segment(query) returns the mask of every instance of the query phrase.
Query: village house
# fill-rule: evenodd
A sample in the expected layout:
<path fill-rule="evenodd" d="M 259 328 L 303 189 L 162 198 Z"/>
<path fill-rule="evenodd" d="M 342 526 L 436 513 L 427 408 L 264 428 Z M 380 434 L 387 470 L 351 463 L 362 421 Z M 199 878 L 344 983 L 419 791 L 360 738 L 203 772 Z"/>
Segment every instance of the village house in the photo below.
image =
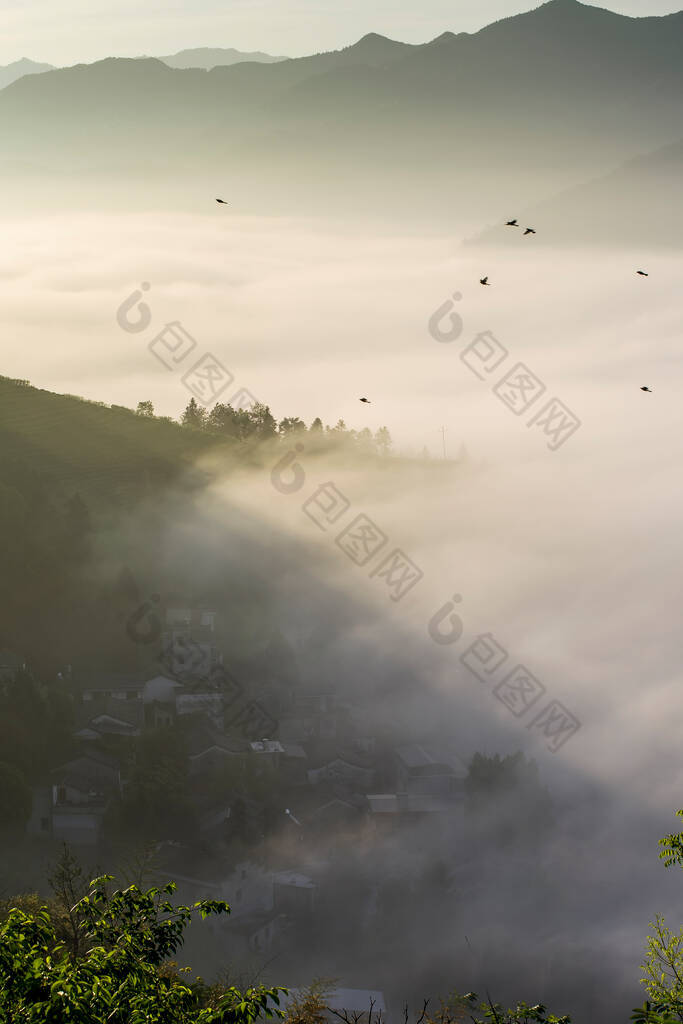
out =
<path fill-rule="evenodd" d="M 177 720 L 176 705 L 175 700 L 172 702 L 154 700 L 144 703 L 145 726 L 152 730 L 169 728 L 173 726 Z"/>
<path fill-rule="evenodd" d="M 55 804 L 52 810 L 52 828 L 51 833 L 54 838 L 74 846 L 95 847 L 100 843 L 104 819 L 109 804 L 108 800 L 92 798 L 88 803 L 67 805 Z"/>
<path fill-rule="evenodd" d="M 105 814 L 112 797 L 121 794 L 121 781 L 120 766 L 117 759 L 100 752 L 90 752 L 72 760 L 51 772 L 52 788 L 52 823 L 51 832 L 54 838 L 77 845 L 93 847 L 98 844 Z"/>
<path fill-rule="evenodd" d="M 375 776 L 372 759 L 358 752 L 351 749 L 339 752 L 337 756 L 316 767 L 309 769 L 307 775 L 310 784 L 316 785 L 322 782 L 340 782 L 345 783 L 357 790 L 366 790 L 373 787 Z"/>
<path fill-rule="evenodd" d="M 96 703 L 100 709 L 94 716 L 92 712 L 94 709 L 91 701 L 79 706 L 76 713 L 77 725 L 74 736 L 80 740 L 95 741 L 109 735 L 136 737 L 140 736 L 145 726 L 145 709 L 142 700 L 122 700 L 116 697 L 109 697 Z"/>
<path fill-rule="evenodd" d="M 225 723 L 224 706 L 224 699 L 222 694 L 213 692 L 178 692 L 175 702 L 175 709 L 177 716 L 194 715 L 201 715 L 209 719 L 216 730 L 222 731 Z"/>
<path fill-rule="evenodd" d="M 82 704 L 77 713 L 77 727 L 75 734 L 79 739 L 94 740 L 106 735 L 139 736 L 147 728 L 156 728 L 173 725 L 176 715 L 176 700 L 182 684 L 166 676 L 158 675 L 151 677 L 120 673 L 89 674 L 82 689 L 81 698 Z"/>
<path fill-rule="evenodd" d="M 114 698 L 118 700 L 142 700 L 145 679 L 141 676 L 129 673 L 109 673 L 96 672 L 87 674 L 81 689 L 81 698 L 83 702 L 98 702 L 101 706 L 108 698 Z"/>
<path fill-rule="evenodd" d="M 242 915 L 232 922 L 229 934 L 230 955 L 234 958 L 244 959 L 250 954 L 272 954 L 280 948 L 286 937 L 290 923 L 288 917 L 284 914 L 272 910 Z"/>
<path fill-rule="evenodd" d="M 284 871 L 273 874 L 273 902 L 275 909 L 290 916 L 298 918 L 311 916 L 314 910 L 317 885 L 309 876 L 293 871 Z"/>
<path fill-rule="evenodd" d="M 236 865 L 221 887 L 222 899 L 228 902 L 231 908 L 231 917 L 238 917 L 249 914 L 268 912 L 272 911 L 274 907 L 273 884 L 273 873 L 254 861 L 242 861 Z"/>
<path fill-rule="evenodd" d="M 352 794 L 343 796 L 336 795 L 323 802 L 307 815 L 306 822 L 308 827 L 325 836 L 332 836 L 337 843 L 339 831 L 353 829 L 355 834 L 357 829 L 364 826 L 366 806 L 362 794 Z"/>
<path fill-rule="evenodd" d="M 78 793 L 98 792 L 121 792 L 121 780 L 120 763 L 117 758 L 100 751 L 89 751 L 53 770 L 52 774 L 54 798 L 63 802 L 69 800 L 67 779 L 77 780 L 79 786 L 75 786 L 74 800 L 79 803 Z M 66 787 L 66 793 L 59 792 Z"/>
<path fill-rule="evenodd" d="M 355 829 L 362 827 L 368 812 L 366 799 L 363 794 L 355 792 L 347 784 L 324 780 L 315 785 L 307 784 L 303 786 L 292 785 L 281 793 L 283 803 L 289 811 L 287 817 L 292 825 L 290 832 L 293 839 L 299 839 L 303 841 L 314 832 L 318 841 L 328 836 L 333 839 L 342 830 Z"/>
<path fill-rule="evenodd" d="M 278 772 L 281 762 L 285 755 L 285 748 L 278 740 L 265 739 L 249 742 L 249 749 L 250 753 L 249 759 L 253 765 L 257 776 L 262 776 L 267 773 L 273 775 Z"/>
<path fill-rule="evenodd" d="M 459 822 L 461 817 L 456 806 L 449 798 L 430 794 L 390 793 L 388 794 L 367 794 L 366 799 L 370 820 L 377 831 L 390 832 L 405 827 L 410 827 L 425 821 L 444 823 L 456 816 Z"/>
<path fill-rule="evenodd" d="M 214 727 L 212 723 L 202 715 L 197 715 L 188 725 L 186 740 L 188 756 L 188 770 L 191 775 L 210 771 L 231 762 L 238 774 L 244 775 L 249 747 L 248 742 L 239 738 L 228 737 Z"/>
<path fill-rule="evenodd" d="M 157 703 L 175 706 L 177 695 L 181 692 L 183 687 L 181 683 L 164 675 L 156 675 L 146 680 L 143 687 L 142 695 L 143 703 L 148 704 Z"/>
<path fill-rule="evenodd" d="M 462 788 L 462 776 L 458 777 L 452 763 L 437 759 L 430 751 L 417 743 L 396 748 L 395 755 L 397 792 L 404 793 L 448 797 L 456 795 Z"/>

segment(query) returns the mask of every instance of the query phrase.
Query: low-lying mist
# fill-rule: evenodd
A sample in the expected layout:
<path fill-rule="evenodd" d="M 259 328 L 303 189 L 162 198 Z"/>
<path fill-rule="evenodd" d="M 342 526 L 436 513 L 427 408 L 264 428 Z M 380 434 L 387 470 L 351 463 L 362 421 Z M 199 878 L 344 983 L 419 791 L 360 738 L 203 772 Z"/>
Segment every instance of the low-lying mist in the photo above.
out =
<path fill-rule="evenodd" d="M 406 739 L 439 739 L 467 762 L 476 752 L 507 754 L 519 750 L 536 759 L 556 810 L 552 826 L 519 859 L 501 855 L 477 833 L 419 831 L 409 840 L 366 847 L 354 841 L 338 862 L 338 904 L 330 907 L 328 935 L 302 962 L 292 953 L 267 969 L 277 983 L 302 984 L 316 974 L 344 977 L 345 984 L 387 989 L 397 1000 L 488 986 L 496 998 L 541 1000 L 580 1019 L 621 1020 L 640 997 L 637 982 L 648 921 L 661 910 L 678 926 L 680 882 L 657 861 L 657 838 L 670 829 L 681 793 L 679 604 L 682 425 L 678 253 L 555 248 L 539 234 L 504 248 L 460 247 L 463 233 L 371 232 L 362 224 L 243 217 L 218 207 L 208 215 L 141 214 L 127 217 L 48 213 L 11 224 L 0 271 L 4 332 L 15 341 L 6 354 L 2 372 L 45 388 L 132 407 L 150 398 L 158 415 L 178 416 L 191 397 L 180 378 L 194 359 L 209 350 L 235 377 L 220 402 L 245 387 L 276 415 L 390 430 L 395 454 L 378 464 L 314 450 L 304 434 L 302 447 L 263 449 L 256 463 L 228 473 L 210 456 L 211 484 L 181 520 L 170 510 L 158 541 L 165 573 L 206 592 L 253 584 L 267 594 L 270 618 L 297 653 L 303 681 L 332 683 L 361 702 L 368 722 Z M 491 634 L 508 655 L 508 666 L 522 665 L 581 722 L 578 731 L 554 753 L 530 714 L 519 718 L 460 661 L 480 634 Z M 355 948 L 334 938 L 353 872 L 413 883 L 439 861 L 453 872 L 448 900 L 428 881 L 388 939 L 361 928 Z M 384 578 L 353 562 L 334 540 L 353 517 L 364 514 L 386 535 L 386 552 L 400 548 L 423 576 L 397 601 Z M 182 368 L 166 370 L 147 347 L 165 325 L 178 320 L 198 345 Z M 544 393 L 527 412 L 505 404 L 492 387 L 520 362 Z M 550 398 L 560 399 L 581 425 L 558 446 L 530 419 Z M 338 524 L 313 522 L 302 506 L 331 483 L 349 504 Z M 145 331 L 127 332 L 117 324 L 116 311 L 143 281 L 151 319 Z M 488 331 L 507 353 L 496 368 L 477 362 L 471 342 Z M 435 643 L 429 622 L 459 619 L 452 643 Z M 146 545 L 131 524 L 129 548 Z M 253 624 L 252 645 L 268 641 Z"/>

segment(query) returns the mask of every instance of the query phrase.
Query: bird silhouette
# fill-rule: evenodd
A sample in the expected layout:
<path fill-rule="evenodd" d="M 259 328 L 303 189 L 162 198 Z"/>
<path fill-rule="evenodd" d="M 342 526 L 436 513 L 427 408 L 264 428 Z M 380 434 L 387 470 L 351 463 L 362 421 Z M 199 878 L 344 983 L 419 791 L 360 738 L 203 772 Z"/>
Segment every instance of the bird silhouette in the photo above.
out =
<path fill-rule="evenodd" d="M 506 221 L 506 226 L 512 226 L 516 227 L 519 226 L 517 219 L 513 219 L 507 222 Z"/>
<path fill-rule="evenodd" d="M 650 388 L 646 386 L 642 386 L 640 389 L 640 390 L 645 392 L 652 393 L 651 389 Z"/>
<path fill-rule="evenodd" d="M 480 284 L 485 286 L 489 285 L 488 276 L 485 277 L 481 279 L 480 280 Z"/>
<path fill-rule="evenodd" d="M 370 400 L 364 397 L 363 397 L 358 400 L 363 403 L 371 404 Z"/>
<path fill-rule="evenodd" d="M 218 198 L 216 200 L 217 203 L 222 204 L 229 205 L 225 200 Z"/>
<path fill-rule="evenodd" d="M 649 276 L 649 273 L 645 272 L 641 270 L 638 270 L 636 273 L 641 276 Z"/>
<path fill-rule="evenodd" d="M 525 236 L 531 234 L 536 234 L 536 233 L 535 229 L 529 227 L 525 230 L 524 234 Z"/>

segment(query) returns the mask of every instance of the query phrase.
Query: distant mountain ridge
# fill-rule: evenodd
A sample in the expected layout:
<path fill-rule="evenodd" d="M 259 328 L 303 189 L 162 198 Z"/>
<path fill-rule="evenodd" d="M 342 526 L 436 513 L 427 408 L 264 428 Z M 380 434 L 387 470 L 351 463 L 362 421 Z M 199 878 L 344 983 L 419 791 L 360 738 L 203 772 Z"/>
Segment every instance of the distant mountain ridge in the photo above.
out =
<path fill-rule="evenodd" d="M 520 223 L 534 225 L 538 232 L 533 245 L 630 245 L 642 248 L 662 246 L 681 248 L 683 244 L 683 207 L 680 202 L 681 183 L 683 179 L 683 138 L 678 142 L 624 163 L 608 174 L 576 186 L 522 211 L 519 216 Z M 466 244 L 491 244 L 496 246 L 519 243 L 516 234 L 501 224 L 483 232 Z"/>
<path fill-rule="evenodd" d="M 142 60 L 157 59 L 172 67 L 179 69 L 200 68 L 207 70 L 220 66 L 228 66 L 243 62 L 274 63 L 290 59 L 285 56 L 273 56 L 259 51 L 253 52 L 243 52 L 233 48 L 214 48 L 204 47 L 182 50 L 175 54 L 153 58 L 146 55 L 137 59 Z M 40 63 L 24 57 L 5 66 L 0 66 L 0 90 L 29 74 L 35 74 L 64 69 L 48 63 Z"/>
<path fill-rule="evenodd" d="M 45 63 L 39 63 L 26 58 L 22 58 L 5 66 L 0 67 L 0 89 L 5 87 L 24 76 L 30 74 L 39 74 L 56 69 L 53 65 Z"/>
<path fill-rule="evenodd" d="M 605 173 L 636 156 L 683 139 L 683 12 L 663 17 L 630 18 L 571 0 L 551 0 L 534 10 L 495 22 L 476 33 L 445 33 L 426 44 L 407 44 L 373 33 L 340 50 L 266 63 L 243 61 L 206 70 L 172 68 L 159 59 L 112 59 L 22 78 L 0 92 L 0 127 L 5 165 L 27 163 L 56 172 L 135 176 L 148 191 L 153 180 L 177 178 L 185 195 L 189 176 L 195 191 L 199 182 L 230 181 L 240 196 L 240 208 L 272 212 L 326 208 L 339 212 L 386 209 L 410 216 L 451 217 L 451 210 L 466 209 L 475 219 L 492 207 L 533 208 L 539 195 L 548 196 Z"/>
<path fill-rule="evenodd" d="M 280 62 L 289 59 L 285 56 L 275 56 L 258 51 L 252 52 L 245 52 L 232 48 L 215 48 L 204 47 L 182 50 L 172 55 L 162 56 L 158 58 L 169 66 L 178 69 L 201 68 L 208 70 L 218 66 L 230 66 L 234 64 L 243 62 L 272 63 Z"/>

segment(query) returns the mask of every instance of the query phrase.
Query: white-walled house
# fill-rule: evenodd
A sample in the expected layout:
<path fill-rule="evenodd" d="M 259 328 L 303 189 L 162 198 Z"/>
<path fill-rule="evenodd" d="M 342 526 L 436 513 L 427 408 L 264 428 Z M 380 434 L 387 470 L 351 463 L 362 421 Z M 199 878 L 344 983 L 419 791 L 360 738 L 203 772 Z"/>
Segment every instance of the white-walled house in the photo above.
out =
<path fill-rule="evenodd" d="M 181 683 L 164 675 L 157 675 L 145 681 L 142 691 L 142 701 L 147 704 L 155 702 L 175 704 L 177 695 L 182 689 Z"/>
<path fill-rule="evenodd" d="M 273 875 L 271 871 L 252 861 L 244 861 L 237 864 L 234 869 L 221 886 L 221 898 L 228 902 L 231 908 L 231 919 L 247 914 L 264 913 L 273 910 L 274 905 L 273 886 Z"/>
<path fill-rule="evenodd" d="M 309 915 L 313 912 L 316 900 L 317 886 L 313 879 L 306 875 L 295 871 L 284 871 L 273 874 L 273 896 L 275 909 L 292 917 L 300 917 Z"/>

